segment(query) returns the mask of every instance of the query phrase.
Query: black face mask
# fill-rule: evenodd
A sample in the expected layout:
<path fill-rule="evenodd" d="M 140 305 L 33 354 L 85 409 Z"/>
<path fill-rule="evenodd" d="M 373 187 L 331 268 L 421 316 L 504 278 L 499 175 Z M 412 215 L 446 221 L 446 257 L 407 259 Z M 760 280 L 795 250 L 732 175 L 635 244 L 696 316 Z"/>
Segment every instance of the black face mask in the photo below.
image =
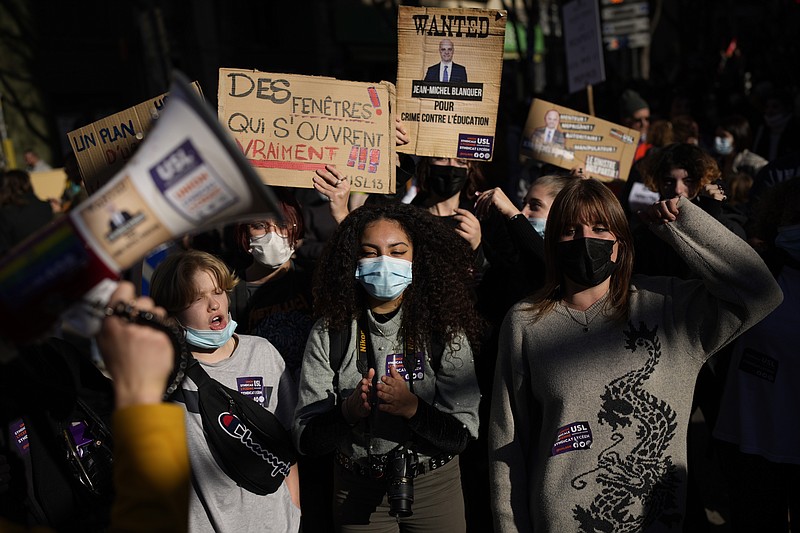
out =
<path fill-rule="evenodd" d="M 427 187 L 432 193 L 443 199 L 450 198 L 462 190 L 467 180 L 467 168 L 437 165 L 430 165 L 428 170 Z"/>
<path fill-rule="evenodd" d="M 582 238 L 557 243 L 557 263 L 563 274 L 575 283 L 585 287 L 595 287 L 611 276 L 617 265 L 610 259 L 615 241 L 593 238 Z"/>

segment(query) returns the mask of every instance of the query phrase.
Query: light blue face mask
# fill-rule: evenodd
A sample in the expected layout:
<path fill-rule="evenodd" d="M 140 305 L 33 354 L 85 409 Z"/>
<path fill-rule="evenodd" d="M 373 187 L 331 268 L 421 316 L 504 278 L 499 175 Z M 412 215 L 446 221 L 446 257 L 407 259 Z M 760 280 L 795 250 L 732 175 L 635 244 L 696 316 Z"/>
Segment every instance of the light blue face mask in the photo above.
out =
<path fill-rule="evenodd" d="M 225 329 L 221 330 L 201 330 L 188 327 L 184 327 L 186 332 L 186 339 L 187 343 L 198 348 L 215 349 L 222 347 L 232 336 L 238 324 L 234 320 L 230 320 L 230 313 L 228 319 L 228 323 Z"/>
<path fill-rule="evenodd" d="M 715 151 L 721 155 L 730 155 L 733 151 L 733 140 L 727 137 L 715 137 L 714 142 Z"/>
<path fill-rule="evenodd" d="M 528 220 L 531 225 L 536 232 L 544 239 L 545 228 L 546 224 L 546 218 L 541 218 L 529 217 Z"/>
<path fill-rule="evenodd" d="M 382 301 L 390 301 L 399 296 L 410 284 L 412 280 L 412 262 L 388 256 L 380 256 L 372 258 L 366 258 L 359 260 L 356 270 L 355 276 L 370 296 Z"/>

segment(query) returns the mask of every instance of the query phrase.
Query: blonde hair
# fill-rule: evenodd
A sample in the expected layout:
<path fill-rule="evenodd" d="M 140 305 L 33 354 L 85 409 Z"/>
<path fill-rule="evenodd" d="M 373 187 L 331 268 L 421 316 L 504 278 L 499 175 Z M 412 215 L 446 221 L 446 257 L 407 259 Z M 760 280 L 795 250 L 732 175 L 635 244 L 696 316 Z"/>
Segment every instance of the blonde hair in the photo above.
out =
<path fill-rule="evenodd" d="M 197 250 L 188 250 L 171 254 L 158 265 L 153 273 L 150 286 L 150 295 L 156 304 L 165 308 L 169 315 L 173 316 L 187 308 L 196 299 L 197 291 L 192 279 L 198 271 L 205 271 L 211 274 L 220 289 L 230 293 L 239 281 L 222 260 L 211 254 Z"/>

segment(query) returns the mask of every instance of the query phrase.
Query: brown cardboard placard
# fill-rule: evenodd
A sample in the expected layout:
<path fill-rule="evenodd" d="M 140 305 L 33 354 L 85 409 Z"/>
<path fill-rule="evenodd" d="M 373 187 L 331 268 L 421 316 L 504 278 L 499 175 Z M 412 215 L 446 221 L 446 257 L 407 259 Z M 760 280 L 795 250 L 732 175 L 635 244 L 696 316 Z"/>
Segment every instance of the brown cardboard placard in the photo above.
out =
<path fill-rule="evenodd" d="M 521 147 L 521 153 L 546 163 L 552 164 L 565 169 L 582 168 L 585 175 L 597 178 L 602 181 L 627 180 L 640 136 L 639 132 L 574 110 L 538 99 L 533 100 L 524 129 Z"/>
<path fill-rule="evenodd" d="M 460 8 L 453 9 L 400 6 L 398 17 L 398 72 L 397 79 L 398 111 L 411 137 L 411 143 L 397 148 L 402 152 L 435 157 L 455 157 L 472 160 L 490 161 L 493 155 L 497 112 L 499 99 L 506 20 L 506 12 L 501 10 Z M 445 70 L 446 63 L 452 63 L 452 67 Z"/>
<path fill-rule="evenodd" d="M 40 200 L 47 201 L 50 199 L 60 199 L 64 192 L 67 182 L 67 178 L 63 168 L 58 168 L 50 170 L 30 173 L 31 184 L 35 194 Z"/>
<path fill-rule="evenodd" d="M 394 85 L 388 82 L 368 83 L 345 81 L 324 77 L 269 73 L 252 70 L 222 68 L 219 72 L 218 115 L 224 129 L 228 131 L 264 182 L 270 185 L 311 188 L 314 171 L 333 164 L 350 182 L 352 191 L 386 194 L 395 192 L 395 160 Z"/>
<path fill-rule="evenodd" d="M 138 146 L 142 142 L 154 119 L 158 117 L 168 99 L 168 92 L 68 133 L 69 143 L 75 153 L 87 193 L 92 194 L 119 171 L 132 156 Z M 199 83 L 195 81 L 191 84 L 202 98 L 202 91 Z"/>

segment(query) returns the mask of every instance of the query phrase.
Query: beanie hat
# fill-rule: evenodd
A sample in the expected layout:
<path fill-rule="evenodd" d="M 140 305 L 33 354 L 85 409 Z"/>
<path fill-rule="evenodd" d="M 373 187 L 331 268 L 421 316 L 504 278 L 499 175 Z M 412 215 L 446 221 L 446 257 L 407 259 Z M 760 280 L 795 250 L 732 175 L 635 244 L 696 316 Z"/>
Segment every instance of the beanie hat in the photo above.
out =
<path fill-rule="evenodd" d="M 632 117 L 635 112 L 642 109 L 649 108 L 648 104 L 635 90 L 627 89 L 622 94 L 620 98 L 620 118 Z"/>

